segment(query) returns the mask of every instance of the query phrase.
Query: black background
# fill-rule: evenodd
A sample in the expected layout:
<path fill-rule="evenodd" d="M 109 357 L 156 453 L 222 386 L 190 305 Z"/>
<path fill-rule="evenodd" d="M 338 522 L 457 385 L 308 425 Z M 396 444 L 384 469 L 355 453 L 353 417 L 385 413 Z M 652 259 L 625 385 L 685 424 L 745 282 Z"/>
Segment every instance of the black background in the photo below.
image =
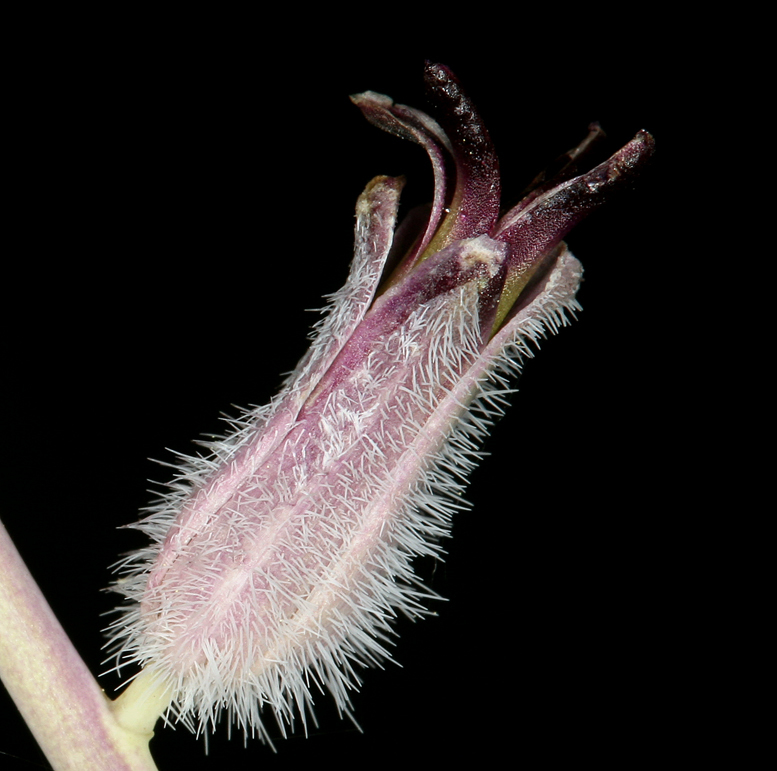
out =
<path fill-rule="evenodd" d="M 500 766 L 505 756 L 542 768 L 581 759 L 621 768 L 633 759 L 656 759 L 686 730 L 683 632 L 694 582 L 685 580 L 681 557 L 691 525 L 665 503 L 675 469 L 656 449 L 659 442 L 683 442 L 661 411 L 662 394 L 671 378 L 659 368 L 663 315 L 674 300 L 659 291 L 668 274 L 681 279 L 684 238 L 671 225 L 684 121 L 703 110 L 701 90 L 687 87 L 705 71 L 699 60 L 681 75 L 676 68 L 684 40 L 637 8 L 611 18 L 559 18 L 462 20 L 454 34 L 429 33 L 424 44 L 411 43 L 376 20 L 338 38 L 303 36 L 293 23 L 280 26 L 240 19 L 98 19 L 94 35 L 72 18 L 26 29 L 7 96 L 12 198 L 4 288 L 3 521 L 92 672 L 101 672 L 101 614 L 113 607 L 108 566 L 143 539 L 121 529 L 149 499 L 147 479 L 164 481 L 168 472 L 146 458 L 171 459 L 167 448 L 188 453 L 198 434 L 219 431 L 218 413 L 267 400 L 306 348 L 305 336 L 323 294 L 340 288 L 350 262 L 354 200 L 375 174 L 407 175 L 407 207 L 431 197 L 431 174 L 423 150 L 371 128 L 346 97 L 369 88 L 423 109 L 422 67 L 425 56 L 449 64 L 479 107 L 500 155 L 504 194 L 515 194 L 550 160 L 583 138 L 589 121 L 600 120 L 615 150 L 643 127 L 657 136 L 657 158 L 635 188 L 581 225 L 567 240 L 586 268 L 580 320 L 555 338 L 528 364 L 512 409 L 484 447 L 492 454 L 471 478 L 472 511 L 456 517 L 447 562 L 418 569 L 447 601 L 437 604 L 438 617 L 399 625 L 396 666 L 369 672 L 353 706 L 364 733 L 338 718 L 326 697 L 318 699 L 319 730 L 278 743 L 277 755 L 257 742 L 226 741 L 224 729 L 211 740 L 210 757 L 186 730 L 161 730 L 151 746 L 161 768 L 300 768 L 305 763 L 443 763 L 474 755 L 484 767 Z M 1 751 L 20 768 L 47 767 L 4 693 Z"/>

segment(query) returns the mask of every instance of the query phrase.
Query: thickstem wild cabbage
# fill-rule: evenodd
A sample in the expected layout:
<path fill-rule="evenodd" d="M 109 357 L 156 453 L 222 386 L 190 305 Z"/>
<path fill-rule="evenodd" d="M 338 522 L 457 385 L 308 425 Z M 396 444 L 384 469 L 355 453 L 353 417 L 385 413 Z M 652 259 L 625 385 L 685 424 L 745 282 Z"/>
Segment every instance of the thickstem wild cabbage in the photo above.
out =
<path fill-rule="evenodd" d="M 345 287 L 331 297 L 328 313 L 316 327 L 310 349 L 270 404 L 241 413 L 227 436 L 209 442 L 203 454 L 182 459 L 167 490 L 135 527 L 149 536 L 151 544 L 123 559 L 114 589 L 126 598 L 109 630 L 115 668 L 140 667 L 142 671 L 110 708 L 119 725 L 145 736 L 162 714 L 197 731 L 208 731 L 223 717 L 250 735 L 270 740 L 269 720 L 285 734 L 297 720 L 307 727 L 315 693 L 329 692 L 341 713 L 351 715 L 350 694 L 361 685 L 359 669 L 389 659 L 396 616 L 422 617 L 434 596 L 413 570 L 416 557 L 439 557 L 454 514 L 467 506 L 463 498 L 467 476 L 480 459 L 480 445 L 513 392 L 512 382 L 540 340 L 574 318 L 582 268 L 562 239 L 582 219 L 630 184 L 653 153 L 653 138 L 643 131 L 603 163 L 580 173 L 603 132 L 593 124 L 586 139 L 531 183 L 519 204 L 503 211 L 497 155 L 476 109 L 446 66 L 427 64 L 425 79 L 435 118 L 371 91 L 351 97 L 369 121 L 382 129 L 423 146 L 432 162 L 435 183 L 433 201 L 395 225 L 403 178 L 375 177 L 358 200 L 355 255 Z"/>

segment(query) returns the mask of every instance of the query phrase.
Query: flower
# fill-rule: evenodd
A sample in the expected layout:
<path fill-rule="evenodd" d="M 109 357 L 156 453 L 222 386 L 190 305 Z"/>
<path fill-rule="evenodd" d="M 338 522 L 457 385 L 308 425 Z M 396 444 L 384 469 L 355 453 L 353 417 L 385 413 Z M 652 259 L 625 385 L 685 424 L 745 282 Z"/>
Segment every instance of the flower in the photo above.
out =
<path fill-rule="evenodd" d="M 127 558 L 117 588 L 130 602 L 112 628 L 119 662 L 136 661 L 169 696 L 178 718 L 205 727 L 225 712 L 244 729 L 268 738 L 261 712 L 269 706 L 284 731 L 298 713 L 305 722 L 313 687 L 331 691 L 340 710 L 349 713 L 349 691 L 361 683 L 354 667 L 390 657 L 385 647 L 395 615 L 423 616 L 430 593 L 412 571 L 415 556 L 438 555 L 453 514 L 466 506 L 461 497 L 468 472 L 479 461 L 478 445 L 506 404 L 510 377 L 518 372 L 533 343 L 563 325 L 578 308 L 575 297 L 583 270 L 562 241 L 568 231 L 615 190 L 628 184 L 653 151 L 653 139 L 644 132 L 592 171 L 575 177 L 575 169 L 602 132 L 594 126 L 585 142 L 566 155 L 552 179 L 539 178 L 519 205 L 500 217 L 500 182 L 497 158 L 480 116 L 447 67 L 428 64 L 425 78 L 441 122 L 371 91 L 352 98 L 367 118 L 381 128 L 422 145 L 430 155 L 435 177 L 434 201 L 423 217 L 416 211 L 394 232 L 402 179 L 375 177 L 358 200 L 355 256 L 346 286 L 332 297 L 328 316 L 318 325 L 310 350 L 269 405 L 246 412 L 233 423 L 234 433 L 210 444 L 210 456 L 189 458 L 181 465 L 170 490 L 137 527 L 150 535 L 153 545 Z"/>

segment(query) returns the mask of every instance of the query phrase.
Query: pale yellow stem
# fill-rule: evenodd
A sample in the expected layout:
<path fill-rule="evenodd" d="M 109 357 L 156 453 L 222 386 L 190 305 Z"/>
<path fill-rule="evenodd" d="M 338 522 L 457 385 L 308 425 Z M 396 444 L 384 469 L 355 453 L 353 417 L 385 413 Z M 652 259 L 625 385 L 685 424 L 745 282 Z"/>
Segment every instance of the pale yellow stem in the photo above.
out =
<path fill-rule="evenodd" d="M 139 674 L 116 700 L 111 703 L 111 709 L 118 725 L 125 729 L 138 734 L 148 735 L 149 740 L 153 735 L 153 730 L 156 723 L 168 708 L 172 700 L 172 691 L 162 682 L 151 668 L 146 668 Z"/>

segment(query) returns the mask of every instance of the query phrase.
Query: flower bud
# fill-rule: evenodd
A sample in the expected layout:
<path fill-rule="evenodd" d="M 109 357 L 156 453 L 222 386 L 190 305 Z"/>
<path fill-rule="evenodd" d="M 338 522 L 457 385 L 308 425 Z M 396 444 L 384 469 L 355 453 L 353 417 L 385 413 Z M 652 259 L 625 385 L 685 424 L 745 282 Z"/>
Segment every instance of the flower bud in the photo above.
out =
<path fill-rule="evenodd" d="M 332 300 L 328 315 L 318 326 L 310 350 L 269 405 L 245 412 L 234 424 L 236 432 L 211 444 L 209 456 L 184 461 L 168 494 L 137 527 L 149 535 L 154 545 L 126 559 L 117 589 L 131 602 L 112 629 L 120 660 L 141 663 L 173 697 L 173 711 L 186 722 L 213 723 L 224 710 L 243 728 L 267 737 L 261 711 L 269 706 L 283 729 L 312 706 L 311 690 L 330 690 L 340 710 L 349 713 L 349 691 L 361 683 L 355 668 L 390 657 L 385 647 L 396 615 L 423 616 L 430 593 L 412 571 L 415 556 L 438 555 L 453 514 L 466 506 L 461 497 L 467 474 L 479 460 L 478 446 L 505 404 L 506 381 L 518 373 L 531 344 L 564 325 L 579 307 L 575 296 L 583 270 L 561 240 L 573 225 L 631 177 L 652 150 L 652 138 L 643 133 L 610 160 L 581 176 L 562 175 L 537 187 L 522 203 L 499 218 L 500 182 L 496 155 L 476 110 L 446 67 L 427 65 L 427 83 L 442 122 L 371 92 L 352 98 L 373 124 L 425 146 L 434 167 L 435 193 L 430 215 L 410 238 L 395 239 L 411 246 L 398 255 L 394 235 L 401 180 L 385 177 L 374 178 L 357 202 L 356 250 L 347 284 Z"/>

